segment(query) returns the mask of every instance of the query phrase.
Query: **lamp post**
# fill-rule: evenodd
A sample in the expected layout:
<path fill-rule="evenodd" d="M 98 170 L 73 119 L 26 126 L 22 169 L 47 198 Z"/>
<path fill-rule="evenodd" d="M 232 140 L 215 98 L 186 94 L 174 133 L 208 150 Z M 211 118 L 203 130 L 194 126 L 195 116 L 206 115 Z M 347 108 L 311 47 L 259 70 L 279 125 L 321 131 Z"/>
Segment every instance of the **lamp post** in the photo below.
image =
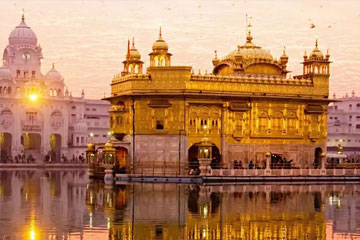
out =
<path fill-rule="evenodd" d="M 86 154 L 86 158 L 88 166 L 88 171 L 89 177 L 90 177 L 94 176 L 95 158 L 95 145 L 93 143 L 89 143 L 87 146 Z"/>
<path fill-rule="evenodd" d="M 113 169 L 115 162 L 115 149 L 110 139 L 109 139 L 107 143 L 106 142 L 105 147 L 103 151 L 104 153 L 104 161 L 103 165 L 105 168 L 105 173 L 104 180 L 105 184 L 113 184 Z"/>

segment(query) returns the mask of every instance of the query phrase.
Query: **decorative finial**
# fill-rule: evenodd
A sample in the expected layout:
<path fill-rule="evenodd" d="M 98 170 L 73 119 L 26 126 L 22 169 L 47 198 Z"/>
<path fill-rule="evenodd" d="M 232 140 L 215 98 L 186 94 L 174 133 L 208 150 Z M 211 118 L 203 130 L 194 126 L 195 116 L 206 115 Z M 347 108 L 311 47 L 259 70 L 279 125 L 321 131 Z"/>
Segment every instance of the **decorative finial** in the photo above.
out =
<path fill-rule="evenodd" d="M 215 59 L 217 59 L 217 50 L 215 50 Z"/>
<path fill-rule="evenodd" d="M 24 7 L 22 10 L 22 18 L 21 19 L 23 23 L 25 19 L 24 14 Z"/>
<path fill-rule="evenodd" d="M 134 37 L 132 39 L 132 47 L 135 48 Z"/>
<path fill-rule="evenodd" d="M 55 63 L 53 61 L 52 66 L 52 68 L 55 69 Z"/>
<path fill-rule="evenodd" d="M 316 37 L 315 47 L 318 48 L 318 39 Z"/>
<path fill-rule="evenodd" d="M 287 54 L 285 53 L 286 51 L 286 47 L 284 46 L 283 50 L 283 54 Z"/>
<path fill-rule="evenodd" d="M 160 39 L 162 36 L 162 30 L 160 25 L 159 36 Z"/>

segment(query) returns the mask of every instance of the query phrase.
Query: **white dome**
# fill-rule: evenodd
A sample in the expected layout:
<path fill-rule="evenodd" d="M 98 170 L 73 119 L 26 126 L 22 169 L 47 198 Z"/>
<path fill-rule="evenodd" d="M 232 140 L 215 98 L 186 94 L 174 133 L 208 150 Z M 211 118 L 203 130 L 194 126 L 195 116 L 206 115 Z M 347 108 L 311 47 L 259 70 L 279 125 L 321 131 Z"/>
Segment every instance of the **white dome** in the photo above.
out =
<path fill-rule="evenodd" d="M 55 68 L 54 64 L 53 63 L 52 69 L 46 74 L 46 78 L 49 80 L 56 81 L 63 81 L 63 77 L 62 76 Z"/>
<path fill-rule="evenodd" d="M 9 44 L 12 45 L 31 45 L 36 46 L 37 44 L 37 37 L 33 30 L 29 27 L 28 27 L 24 21 L 23 19 L 22 22 L 10 33 L 9 40 Z"/>

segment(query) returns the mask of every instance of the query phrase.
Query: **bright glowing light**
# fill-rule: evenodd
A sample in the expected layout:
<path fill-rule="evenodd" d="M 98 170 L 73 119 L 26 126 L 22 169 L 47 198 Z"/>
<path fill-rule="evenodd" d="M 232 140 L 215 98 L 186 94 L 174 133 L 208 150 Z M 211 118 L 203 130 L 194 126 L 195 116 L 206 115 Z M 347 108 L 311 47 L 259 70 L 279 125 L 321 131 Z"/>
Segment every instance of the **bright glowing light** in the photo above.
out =
<path fill-rule="evenodd" d="M 36 235 L 34 230 L 31 230 L 30 233 L 30 239 L 33 240 L 35 239 Z"/>
<path fill-rule="evenodd" d="M 204 216 L 205 218 L 208 214 L 208 206 L 209 205 L 205 204 L 203 210 Z"/>
<path fill-rule="evenodd" d="M 203 229 L 202 232 L 202 238 L 205 239 L 206 237 L 206 229 Z"/>
<path fill-rule="evenodd" d="M 93 137 L 94 135 L 94 133 L 90 133 L 90 137 Z"/>
<path fill-rule="evenodd" d="M 34 93 L 33 93 L 29 95 L 29 99 L 34 102 L 38 100 L 38 95 Z"/>

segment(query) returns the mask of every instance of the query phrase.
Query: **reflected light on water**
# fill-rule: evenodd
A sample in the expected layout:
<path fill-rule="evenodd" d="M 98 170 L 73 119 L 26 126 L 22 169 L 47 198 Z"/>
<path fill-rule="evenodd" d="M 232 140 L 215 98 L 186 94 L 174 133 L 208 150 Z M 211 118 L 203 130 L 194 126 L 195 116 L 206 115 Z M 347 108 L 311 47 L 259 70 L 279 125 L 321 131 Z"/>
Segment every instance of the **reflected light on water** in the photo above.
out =
<path fill-rule="evenodd" d="M 30 238 L 31 240 L 35 240 L 36 238 L 36 234 L 34 230 L 30 230 Z"/>
<path fill-rule="evenodd" d="M 360 239 L 360 193 L 360 186 L 355 185 L 229 185 L 217 186 L 184 184 L 140 183 L 120 185 L 112 188 L 105 188 L 102 182 L 94 181 L 89 182 L 88 177 L 80 171 L 65 172 L 57 171 L 50 172 L 36 171 L 0 171 L 0 186 L 2 193 L 0 200 L 0 239 L 84 239 L 88 240 L 111 239 L 133 240 L 138 239 L 242 239 L 246 240 L 279 239 L 296 240 L 301 239 L 338 240 L 340 239 Z"/>

